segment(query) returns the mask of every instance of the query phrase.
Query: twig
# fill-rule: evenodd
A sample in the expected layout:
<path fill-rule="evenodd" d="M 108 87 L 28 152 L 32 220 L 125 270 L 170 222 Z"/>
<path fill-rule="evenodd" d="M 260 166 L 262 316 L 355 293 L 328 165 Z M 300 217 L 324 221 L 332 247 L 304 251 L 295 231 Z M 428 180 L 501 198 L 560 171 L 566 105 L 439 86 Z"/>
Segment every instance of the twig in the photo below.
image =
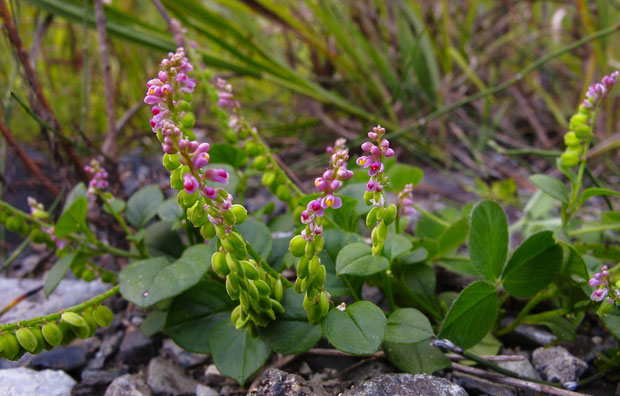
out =
<path fill-rule="evenodd" d="M 118 131 L 116 127 L 116 122 L 114 102 L 114 91 L 111 73 L 111 69 L 107 44 L 106 23 L 106 17 L 103 8 L 102 0 L 94 0 L 94 9 L 99 42 L 99 50 L 100 54 L 106 106 L 105 110 L 108 122 L 108 132 L 101 148 L 103 154 L 112 162 L 116 162 L 118 151 L 117 141 L 118 137 Z"/>
<path fill-rule="evenodd" d="M 512 89 L 511 91 L 517 100 L 522 111 L 525 116 L 534 130 L 543 147 L 546 148 L 552 147 L 552 144 L 548 137 L 544 128 L 525 98 L 518 89 Z"/>
<path fill-rule="evenodd" d="M 451 362 L 451 369 L 456 370 L 483 378 L 495 381 L 495 382 L 533 391 L 548 394 L 563 396 L 586 396 L 585 394 L 567 390 L 544 384 L 537 383 L 515 378 L 505 376 L 501 374 L 491 372 L 453 362 Z"/>
<path fill-rule="evenodd" d="M 516 361 L 521 361 L 525 360 L 525 357 L 520 355 L 481 355 L 480 357 L 486 360 L 491 361 L 497 362 Z M 452 360 L 462 361 L 467 359 L 460 355 L 455 353 L 446 353 L 445 356 Z"/>
<path fill-rule="evenodd" d="M 116 129 L 119 134 L 124 128 L 132 117 L 144 106 L 144 104 L 141 100 L 137 102 L 132 106 L 120 117 L 116 123 Z"/>
<path fill-rule="evenodd" d="M 4 21 L 8 37 L 24 70 L 25 77 L 34 95 L 30 95 L 32 103 L 32 107 L 37 109 L 45 120 L 56 129 L 62 133 L 60 125 L 51 108 L 45 96 L 37 76 L 30 61 L 28 52 L 24 48 L 16 28 L 11 17 L 5 0 L 0 0 L 0 15 Z M 88 177 L 83 168 L 81 161 L 71 146 L 65 140 L 61 139 L 61 145 L 67 156 L 83 180 L 87 181 Z"/>
<path fill-rule="evenodd" d="M 51 25 L 54 18 L 53 14 L 48 14 L 45 18 L 42 24 L 38 25 L 35 31 L 33 41 L 30 50 L 31 64 L 34 70 L 36 66 L 37 59 L 41 45 L 47 31 Z"/>
<path fill-rule="evenodd" d="M 16 298 L 8 304 L 2 309 L 0 311 L 0 316 L 1 316 L 8 311 L 13 308 L 19 303 L 25 299 L 35 294 L 43 288 L 42 284 L 41 286 L 35 288 L 25 293 L 24 293 Z"/>
<path fill-rule="evenodd" d="M 58 187 L 46 177 L 41 172 L 38 166 L 34 162 L 15 138 L 7 126 L 3 122 L 0 117 L 0 131 L 8 143 L 14 150 L 24 165 L 32 175 L 42 183 L 53 195 L 57 195 L 59 191 Z"/>
<path fill-rule="evenodd" d="M 357 356 L 336 349 L 318 348 L 313 348 L 305 352 L 306 354 L 310 354 L 326 356 Z M 379 351 L 372 355 L 372 357 L 379 358 L 384 356 L 384 351 Z"/>

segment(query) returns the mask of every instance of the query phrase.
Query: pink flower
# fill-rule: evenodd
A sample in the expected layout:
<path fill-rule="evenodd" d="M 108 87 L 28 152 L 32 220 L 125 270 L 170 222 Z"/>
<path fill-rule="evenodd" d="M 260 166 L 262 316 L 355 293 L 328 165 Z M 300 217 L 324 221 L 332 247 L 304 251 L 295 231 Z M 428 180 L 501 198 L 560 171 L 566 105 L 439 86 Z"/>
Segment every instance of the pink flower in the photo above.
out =
<path fill-rule="evenodd" d="M 186 173 L 184 176 L 184 188 L 186 193 L 191 195 L 195 193 L 199 185 L 198 180 L 190 173 Z"/>
<path fill-rule="evenodd" d="M 223 184 L 227 184 L 229 180 L 229 176 L 226 170 L 222 169 L 207 169 L 204 173 L 205 178 L 214 182 Z"/>

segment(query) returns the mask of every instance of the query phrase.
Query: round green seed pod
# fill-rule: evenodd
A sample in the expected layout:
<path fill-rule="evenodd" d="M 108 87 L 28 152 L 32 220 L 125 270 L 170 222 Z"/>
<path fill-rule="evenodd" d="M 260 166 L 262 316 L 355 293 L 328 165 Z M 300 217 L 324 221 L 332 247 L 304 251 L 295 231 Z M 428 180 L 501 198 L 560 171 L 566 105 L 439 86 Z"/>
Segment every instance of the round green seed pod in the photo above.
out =
<path fill-rule="evenodd" d="M 231 144 L 233 144 L 237 142 L 239 138 L 235 132 L 231 130 L 228 130 L 224 132 L 224 137 L 227 142 Z"/>
<path fill-rule="evenodd" d="M 226 260 L 226 254 L 222 252 L 215 252 L 212 256 L 211 260 L 213 269 L 215 273 L 221 277 L 227 276 L 230 272 Z"/>
<path fill-rule="evenodd" d="M 577 126 L 582 125 L 587 125 L 588 120 L 588 116 L 584 115 L 586 114 L 577 113 L 571 117 L 569 124 L 571 130 L 575 130 Z"/>
<path fill-rule="evenodd" d="M 377 207 L 373 207 L 368 213 L 366 219 L 366 224 L 367 228 L 371 229 L 374 228 L 377 222 Z"/>
<path fill-rule="evenodd" d="M 302 236 L 300 235 L 295 235 L 297 236 L 293 237 L 289 243 L 289 250 L 293 256 L 297 257 L 301 257 L 305 255 L 306 242 Z"/>
<path fill-rule="evenodd" d="M 564 142 L 566 146 L 571 147 L 581 145 L 581 139 L 580 139 L 576 136 L 575 132 L 570 131 L 565 134 L 564 138 Z"/>
<path fill-rule="evenodd" d="M 20 355 L 22 351 L 22 348 L 19 343 L 15 335 L 11 333 L 0 336 L 0 356 L 5 359 L 12 360 L 16 357 Z"/>
<path fill-rule="evenodd" d="M 313 304 L 307 312 L 308 312 L 308 320 L 310 324 L 314 325 L 320 323 L 321 319 L 321 308 L 320 304 L 316 303 L 318 304 Z"/>
<path fill-rule="evenodd" d="M 590 126 L 586 125 L 577 125 L 573 130 L 577 138 L 582 139 L 584 139 L 591 135 L 592 129 Z"/>
<path fill-rule="evenodd" d="M 309 261 L 308 270 L 308 276 L 309 278 L 313 278 L 317 276 L 318 275 L 319 267 L 321 266 L 321 262 L 319 258 L 315 256 Z"/>
<path fill-rule="evenodd" d="M 85 326 L 71 326 L 71 329 L 78 338 L 83 339 L 89 338 L 91 335 L 91 328 L 87 321 L 84 318 L 84 321 L 88 324 Z"/>
<path fill-rule="evenodd" d="M 56 346 L 60 344 L 63 339 L 63 335 L 62 331 L 58 325 L 54 322 L 50 322 L 43 325 L 42 330 L 42 334 L 48 344 L 52 346 Z"/>
<path fill-rule="evenodd" d="M 37 346 L 34 351 L 30 352 L 33 354 L 38 354 L 42 352 L 43 350 L 47 349 L 47 344 L 42 334 L 42 329 L 38 326 L 31 326 L 29 328 L 34 335 L 37 340 Z"/>
<path fill-rule="evenodd" d="M 322 291 L 319 296 L 319 304 L 321 313 L 321 317 L 322 317 L 326 316 L 329 311 L 329 297 L 326 291 Z"/>
<path fill-rule="evenodd" d="M 567 168 L 573 167 L 579 164 L 579 156 L 577 153 L 570 151 L 566 151 L 568 152 L 564 152 L 561 156 L 561 165 Z"/>
<path fill-rule="evenodd" d="M 115 273 L 110 271 L 104 271 L 102 275 L 101 276 L 101 281 L 105 283 L 113 283 L 115 279 Z"/>
<path fill-rule="evenodd" d="M 101 327 L 108 327 L 112 322 L 114 318 L 114 314 L 107 306 L 103 305 L 99 305 L 93 309 L 93 318 L 96 324 Z"/>
<path fill-rule="evenodd" d="M 273 291 L 273 296 L 276 300 L 280 301 L 282 299 L 283 295 L 283 283 L 280 277 L 279 276 L 275 283 L 275 285 Z"/>
<path fill-rule="evenodd" d="M 304 256 L 305 257 L 300 257 L 300 258 L 297 264 L 297 276 L 302 279 L 307 277 L 309 273 L 308 268 L 309 270 L 309 260 Z"/>
<path fill-rule="evenodd" d="M 286 311 L 285 310 L 279 301 L 275 300 L 276 299 L 271 299 L 271 302 L 273 310 L 278 313 L 282 313 Z"/>
<path fill-rule="evenodd" d="M 94 336 L 96 331 L 98 327 L 93 317 L 93 308 L 89 308 L 82 312 L 82 315 L 84 319 L 88 324 L 90 330 L 89 334 L 89 338 L 90 337 Z"/>
<path fill-rule="evenodd" d="M 268 160 L 266 156 L 257 156 L 253 162 L 253 168 L 259 171 L 264 171 L 268 163 Z"/>
<path fill-rule="evenodd" d="M 181 122 L 182 126 L 186 128 L 190 128 L 194 127 L 196 121 L 195 116 L 194 114 L 190 112 L 186 112 L 181 118 Z"/>
<path fill-rule="evenodd" d="M 392 204 L 390 205 L 389 205 L 385 211 L 384 217 L 384 221 L 386 225 L 390 225 L 396 218 L 397 210 L 396 205 Z"/>
<path fill-rule="evenodd" d="M 62 340 L 61 345 L 65 346 L 68 345 L 75 340 L 77 336 L 76 335 L 74 331 L 72 330 L 72 326 L 68 323 L 64 321 L 61 321 L 58 325 L 60 329 L 62 332 Z"/>
<path fill-rule="evenodd" d="M 35 351 L 38 345 L 37 339 L 33 333 L 29 328 L 20 328 L 14 333 L 19 343 L 26 351 L 31 352 Z"/>
<path fill-rule="evenodd" d="M 216 230 L 213 224 L 209 222 L 203 225 L 200 230 L 201 235 L 204 239 L 208 240 L 213 239 L 216 235 Z"/>
<path fill-rule="evenodd" d="M 88 327 L 88 323 L 85 321 L 83 317 L 76 313 L 72 312 L 65 312 L 61 315 L 61 319 L 71 325 L 77 327 Z"/>
<path fill-rule="evenodd" d="M 164 154 L 162 159 L 164 167 L 169 171 L 173 171 L 179 167 L 180 165 L 179 155 L 177 154 Z"/>
<path fill-rule="evenodd" d="M 276 174 L 272 171 L 266 171 L 263 175 L 262 180 L 262 184 L 269 187 L 270 186 L 276 181 Z"/>
<path fill-rule="evenodd" d="M 254 281 L 259 279 L 259 274 L 257 270 L 250 262 L 246 260 L 245 260 L 240 261 L 240 262 L 243 268 L 244 273 L 246 278 L 251 280 Z"/>
<path fill-rule="evenodd" d="M 88 269 L 88 268 L 81 272 L 81 279 L 87 282 L 90 282 L 94 280 L 95 278 L 95 273 L 92 269 Z"/>
<path fill-rule="evenodd" d="M 314 278 L 312 283 L 312 287 L 316 289 L 321 289 L 323 286 L 325 282 L 326 278 L 326 269 L 324 265 L 320 265 L 319 270 L 318 268 L 317 274 Z"/>
<path fill-rule="evenodd" d="M 382 242 L 383 241 L 387 238 L 388 231 L 388 228 L 384 220 L 377 226 L 378 232 L 378 236 Z"/>
<path fill-rule="evenodd" d="M 6 227 L 9 231 L 14 232 L 19 232 L 21 229 L 21 220 L 16 216 L 12 216 L 7 219 L 6 223 Z"/>
<path fill-rule="evenodd" d="M 247 211 L 245 207 L 241 205 L 237 204 L 234 204 L 230 209 L 230 211 L 234 214 L 235 218 L 235 224 L 239 225 L 240 224 L 244 223 L 247 217 Z"/>
<path fill-rule="evenodd" d="M 371 200 L 373 199 L 374 195 L 372 192 L 366 191 L 364 194 L 363 198 L 366 205 L 370 205 L 372 204 Z"/>
<path fill-rule="evenodd" d="M 254 283 L 260 295 L 269 295 L 271 292 L 271 288 L 268 283 L 261 279 L 257 280 L 255 280 Z"/>
<path fill-rule="evenodd" d="M 301 287 L 302 281 L 303 283 L 303 278 L 298 277 L 295 282 L 294 287 L 294 292 L 297 294 L 301 294 L 302 292 Z"/>
<path fill-rule="evenodd" d="M 32 242 L 38 244 L 44 243 L 49 239 L 49 235 L 37 228 L 33 228 L 30 234 L 30 238 Z"/>
<path fill-rule="evenodd" d="M 292 199 L 292 195 L 290 190 L 286 185 L 282 184 L 277 187 L 276 192 L 276 196 L 282 201 L 287 202 L 291 200 Z"/>
<path fill-rule="evenodd" d="M 315 256 L 315 246 L 313 241 L 307 241 L 305 246 L 304 255 L 306 258 L 310 259 Z"/>
<path fill-rule="evenodd" d="M 239 298 L 240 296 L 239 284 L 234 281 L 235 277 L 232 274 L 226 277 L 226 288 L 227 292 L 231 299 L 235 300 Z"/>

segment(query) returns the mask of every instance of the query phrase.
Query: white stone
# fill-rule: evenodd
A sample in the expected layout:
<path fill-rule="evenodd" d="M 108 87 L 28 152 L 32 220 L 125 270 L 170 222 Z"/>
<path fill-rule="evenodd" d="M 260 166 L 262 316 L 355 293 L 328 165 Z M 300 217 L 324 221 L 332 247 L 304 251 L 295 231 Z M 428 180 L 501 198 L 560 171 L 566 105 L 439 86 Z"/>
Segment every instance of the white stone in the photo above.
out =
<path fill-rule="evenodd" d="M 9 369 L 0 370 L 0 395 L 7 396 L 20 396 L 24 395 L 39 396 L 63 396 L 70 395 L 73 387 L 77 382 L 63 371 L 45 370 L 41 371 L 37 371 L 22 367 Z"/>

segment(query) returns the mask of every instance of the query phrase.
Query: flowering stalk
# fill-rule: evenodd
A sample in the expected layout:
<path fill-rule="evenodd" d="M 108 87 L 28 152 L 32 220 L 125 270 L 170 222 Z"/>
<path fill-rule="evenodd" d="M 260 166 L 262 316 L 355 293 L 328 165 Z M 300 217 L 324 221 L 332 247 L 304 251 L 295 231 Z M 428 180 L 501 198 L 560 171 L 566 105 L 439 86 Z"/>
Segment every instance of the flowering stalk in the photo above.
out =
<path fill-rule="evenodd" d="M 564 137 L 564 141 L 567 147 L 565 151 L 562 155 L 559 162 L 561 168 L 570 168 L 579 165 L 579 168 L 576 180 L 571 180 L 571 193 L 568 204 L 562 211 L 562 216 L 563 224 L 566 225 L 573 214 L 577 211 L 578 207 L 579 196 L 589 148 L 592 137 L 592 131 L 595 124 L 602 101 L 616 84 L 620 74 L 617 70 L 609 75 L 604 77 L 600 83 L 595 83 L 590 86 L 586 94 L 586 97 L 578 109 L 578 112 L 571 117 L 569 125 L 570 130 Z"/>
<path fill-rule="evenodd" d="M 368 169 L 368 174 L 370 179 L 366 186 L 366 191 L 364 195 L 364 199 L 367 205 L 373 206 L 366 218 L 366 224 L 368 228 L 372 230 L 371 234 L 372 246 L 372 254 L 377 255 L 381 253 L 388 231 L 387 226 L 395 220 L 397 213 L 396 205 L 392 204 L 386 208 L 383 190 L 390 180 L 385 173 L 385 167 L 383 163 L 383 157 L 392 157 L 395 153 L 389 146 L 389 141 L 383 138 L 386 130 L 379 125 L 368 133 L 368 137 L 371 141 L 364 142 L 361 146 L 362 150 L 370 154 L 357 158 L 357 164 Z"/>
<path fill-rule="evenodd" d="M 311 324 L 317 324 L 329 311 L 330 297 L 324 288 L 327 272 L 319 257 L 324 245 L 323 218 L 326 208 L 339 209 L 342 205 L 342 199 L 334 194 L 342 185 L 344 181 L 348 180 L 353 176 L 353 172 L 347 169 L 348 151 L 345 145 L 346 139 L 338 139 L 333 147 L 328 147 L 328 152 L 332 154 L 330 158 L 329 167 L 322 175 L 315 180 L 315 185 L 321 196 L 309 202 L 301 215 L 301 221 L 306 227 L 290 241 L 289 249 L 294 256 L 299 257 L 297 265 L 297 278 L 294 289 L 298 293 L 305 293 L 303 305 L 308 315 L 308 319 Z"/>
<path fill-rule="evenodd" d="M 195 122 L 190 103 L 195 85 L 195 80 L 186 74 L 194 70 L 182 47 L 161 62 L 162 69 L 156 78 L 147 83 L 146 103 L 153 105 L 151 125 L 162 145 L 164 166 L 171 171 L 171 186 L 179 191 L 178 202 L 184 209 L 188 219 L 196 227 L 200 227 L 201 235 L 207 240 L 218 237 L 218 248 L 211 259 L 214 272 L 225 278 L 228 295 L 241 303 L 232 312 L 231 319 L 237 328 L 247 328 L 252 334 L 256 334 L 256 326 L 265 326 L 275 318 L 275 312 L 284 312 L 280 302 L 283 290 L 282 280 L 269 275 L 261 265 L 249 257 L 245 239 L 234 229 L 235 225 L 243 223 L 247 215 L 246 209 L 240 205 L 232 205 L 233 197 L 224 188 L 214 187 L 211 183 L 227 184 L 229 176 L 225 169 L 208 169 L 210 143 L 200 143 L 193 139 L 194 134 L 191 130 Z"/>

